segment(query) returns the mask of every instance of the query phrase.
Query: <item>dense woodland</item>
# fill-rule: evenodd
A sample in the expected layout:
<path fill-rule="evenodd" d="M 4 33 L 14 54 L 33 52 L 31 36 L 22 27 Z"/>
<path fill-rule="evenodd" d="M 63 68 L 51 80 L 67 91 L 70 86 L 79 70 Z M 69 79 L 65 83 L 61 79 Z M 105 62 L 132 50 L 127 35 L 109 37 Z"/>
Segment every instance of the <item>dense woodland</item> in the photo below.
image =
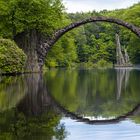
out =
<path fill-rule="evenodd" d="M 17 44 L 16 40 L 17 36 L 22 33 L 25 37 L 29 36 L 32 32 L 32 31 L 36 31 L 39 36 L 46 38 L 50 37 L 56 30 L 61 28 L 73 22 L 93 16 L 102 16 L 118 18 L 126 21 L 140 27 L 140 3 L 136 4 L 129 8 L 111 11 L 104 10 L 99 12 L 92 11 L 85 13 L 66 13 L 65 8 L 61 0 L 22 0 L 0 0 L 0 64 L 0 72 L 16 72 L 23 71 L 26 64 L 26 58 L 27 60 L 26 52 L 21 50 L 19 45 L 18 48 L 14 42 L 14 40 Z M 89 67 L 102 67 L 106 66 L 109 67 L 116 63 L 116 48 L 115 33 L 119 34 L 122 50 L 127 49 L 128 53 L 133 64 L 140 64 L 140 42 L 139 38 L 126 28 L 119 26 L 115 24 L 105 23 L 99 23 L 97 22 L 95 23 L 86 24 L 71 31 L 64 35 L 53 47 L 48 53 L 45 63 L 45 67 L 82 67 L 80 66 Z"/>

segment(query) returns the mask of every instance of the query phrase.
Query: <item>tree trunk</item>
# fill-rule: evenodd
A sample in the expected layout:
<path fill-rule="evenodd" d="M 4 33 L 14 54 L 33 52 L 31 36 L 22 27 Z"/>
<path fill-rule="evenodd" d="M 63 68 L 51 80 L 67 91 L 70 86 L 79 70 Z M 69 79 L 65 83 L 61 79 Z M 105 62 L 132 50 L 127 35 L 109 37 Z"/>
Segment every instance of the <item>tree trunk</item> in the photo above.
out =
<path fill-rule="evenodd" d="M 42 72 L 42 67 L 44 63 L 44 59 L 46 58 L 42 57 L 43 53 L 42 49 L 41 51 L 41 46 L 40 44 L 42 43 L 43 39 L 41 35 L 35 30 L 31 30 L 31 31 L 21 33 L 17 35 L 16 35 L 14 39 L 18 46 L 24 51 L 27 56 L 27 61 L 25 67 L 25 72 Z M 45 51 L 44 54 L 46 53 Z M 41 52 L 42 50 L 42 54 Z"/>

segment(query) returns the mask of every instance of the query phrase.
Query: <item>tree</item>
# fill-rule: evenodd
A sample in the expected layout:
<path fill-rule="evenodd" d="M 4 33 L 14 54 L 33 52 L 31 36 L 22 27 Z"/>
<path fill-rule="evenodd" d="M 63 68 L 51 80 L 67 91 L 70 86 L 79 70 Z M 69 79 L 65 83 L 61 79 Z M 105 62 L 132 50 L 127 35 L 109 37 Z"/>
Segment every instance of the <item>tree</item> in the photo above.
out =
<path fill-rule="evenodd" d="M 130 40 L 128 48 L 128 53 L 129 51 L 131 61 L 135 64 L 139 64 L 140 62 L 140 39 L 137 37 L 133 35 Z"/>
<path fill-rule="evenodd" d="M 0 10 L 0 17 L 4 20 L 2 21 L 0 22 L 2 26 L 1 27 L 1 33 L 5 32 L 5 29 L 8 30 L 8 35 L 5 37 L 9 37 L 9 33 L 12 34 L 13 39 L 18 33 L 19 33 L 32 30 L 37 30 L 40 32 L 46 32 L 48 35 L 52 31 L 57 27 L 60 26 L 60 23 L 55 21 L 61 21 L 62 16 L 61 16 L 63 8 L 63 6 L 60 0 L 31 0 L 33 1 L 27 0 L 11 0 L 3 1 L 5 0 L 0 0 L 0 4 L 2 8 Z M 2 22 L 4 21 L 5 19 L 5 22 Z M 3 35 L 4 37 L 6 36 L 4 35 Z"/>
<path fill-rule="evenodd" d="M 44 34 L 48 37 L 55 29 L 61 26 L 61 20 L 63 16 L 62 17 L 63 6 L 60 0 L 11 0 L 3 1 L 5 0 L 0 0 L 0 6 L 2 7 L 0 10 L 0 18 L 2 19 L 0 22 L 0 32 L 3 37 L 13 38 L 16 42 L 20 48 L 22 48 L 27 55 L 27 60 L 26 71 L 37 71 L 41 70 L 41 66 L 40 66 L 42 62 L 39 63 L 39 48 L 41 43 L 44 39 L 45 38 L 41 35 Z"/>
<path fill-rule="evenodd" d="M 46 66 L 51 67 L 71 67 L 75 62 L 79 62 L 77 60 L 77 46 L 75 42 L 76 41 L 75 36 L 75 31 L 71 31 L 67 33 L 59 39 L 56 43 L 51 49 L 48 53 L 46 59 Z M 64 21 L 63 19 L 62 23 L 63 21 L 63 26 L 65 26 L 69 24 L 70 24 L 71 21 L 65 13 L 63 16 Z"/>

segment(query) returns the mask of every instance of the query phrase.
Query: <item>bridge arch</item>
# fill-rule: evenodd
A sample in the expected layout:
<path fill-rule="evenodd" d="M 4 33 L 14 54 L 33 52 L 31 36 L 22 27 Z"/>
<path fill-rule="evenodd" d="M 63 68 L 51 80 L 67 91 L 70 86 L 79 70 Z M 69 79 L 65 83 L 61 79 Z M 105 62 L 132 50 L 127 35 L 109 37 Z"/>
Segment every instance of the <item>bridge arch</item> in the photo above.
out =
<path fill-rule="evenodd" d="M 47 46 L 46 47 L 50 48 L 56 43 L 58 39 L 62 37 L 64 34 L 73 29 L 85 24 L 95 22 L 103 22 L 114 23 L 118 25 L 120 25 L 130 30 L 139 37 L 140 37 L 140 28 L 132 24 L 116 18 L 104 17 L 92 17 L 82 20 L 72 23 L 65 27 L 61 29 L 56 31 L 53 35 L 51 39 L 50 39 L 46 41 L 48 42 L 43 44 Z"/>
<path fill-rule="evenodd" d="M 39 47 L 36 49 L 38 54 L 38 61 L 40 69 L 39 71 L 42 71 L 42 67 L 44 64 L 46 56 L 48 52 L 52 47 L 64 34 L 73 29 L 85 24 L 95 22 L 103 22 L 114 23 L 118 25 L 120 25 L 128 29 L 138 36 L 140 39 L 140 27 L 138 27 L 132 24 L 116 18 L 104 17 L 92 17 L 82 20 L 72 23 L 65 27 L 56 31 L 52 36 L 52 37 L 49 38 L 42 43 L 41 43 L 40 47 Z"/>

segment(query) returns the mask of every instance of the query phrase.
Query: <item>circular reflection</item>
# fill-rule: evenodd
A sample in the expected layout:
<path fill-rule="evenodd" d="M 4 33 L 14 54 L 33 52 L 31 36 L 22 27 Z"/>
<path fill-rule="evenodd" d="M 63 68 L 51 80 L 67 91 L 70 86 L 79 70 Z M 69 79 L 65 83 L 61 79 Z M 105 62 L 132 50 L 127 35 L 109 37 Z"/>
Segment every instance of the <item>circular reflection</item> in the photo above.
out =
<path fill-rule="evenodd" d="M 78 114 L 71 112 L 64 107 L 59 103 L 50 95 L 49 96 L 49 97 L 54 106 L 62 113 L 64 113 L 66 117 L 70 117 L 71 119 L 75 119 L 75 120 L 89 124 L 102 124 L 100 125 L 105 124 L 110 124 L 119 123 L 119 122 L 134 116 L 139 115 L 140 111 L 140 104 L 137 104 L 133 109 L 126 113 L 112 119 L 96 120 L 91 120 L 87 118 L 85 118 L 81 116 L 78 115 Z"/>
<path fill-rule="evenodd" d="M 130 69 L 108 69 L 106 70 L 54 70 L 47 72 L 45 76 L 45 80 L 48 92 L 51 97 L 53 97 L 52 102 L 53 100 L 59 104 L 58 106 L 63 108 L 65 114 L 68 115 L 72 114 L 71 118 L 76 118 L 82 121 L 90 121 L 90 123 L 95 123 L 94 119 L 96 119 L 96 122 L 113 122 L 121 121 L 122 119 L 130 117 L 136 111 L 134 110 L 139 110 L 139 105 L 140 101 L 139 94 L 139 84 L 140 72 L 136 70 Z M 75 115 L 79 113 L 81 115 Z M 131 115 L 129 116 L 129 112 Z"/>

